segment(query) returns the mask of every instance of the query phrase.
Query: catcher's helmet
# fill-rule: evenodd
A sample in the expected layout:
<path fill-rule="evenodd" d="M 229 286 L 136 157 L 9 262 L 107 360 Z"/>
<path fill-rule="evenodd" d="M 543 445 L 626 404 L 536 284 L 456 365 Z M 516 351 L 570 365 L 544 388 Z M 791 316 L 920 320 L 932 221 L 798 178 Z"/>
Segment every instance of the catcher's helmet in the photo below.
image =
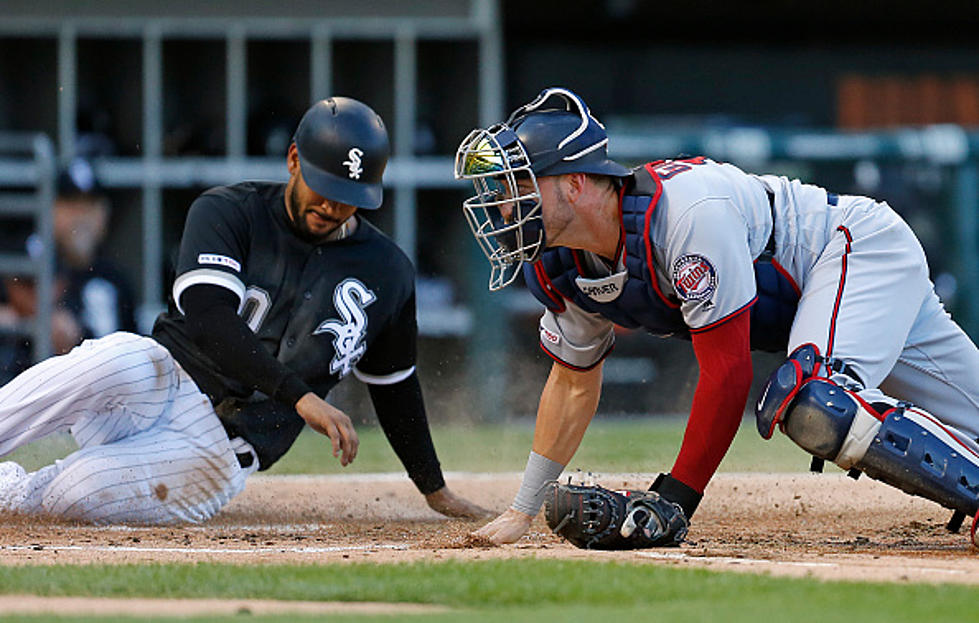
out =
<path fill-rule="evenodd" d="M 532 101 L 514 111 L 506 122 L 523 145 L 529 159 L 531 168 L 537 176 L 557 175 L 578 172 L 622 177 L 630 175 L 629 169 L 609 159 L 607 155 L 608 138 L 604 127 L 590 112 L 586 104 L 578 95 L 564 88 L 553 87 L 544 90 Z M 550 101 L 558 103 L 557 107 L 545 105 Z"/>
<path fill-rule="evenodd" d="M 316 103 L 304 114 L 293 137 L 298 152 L 303 179 L 310 188 L 326 199 L 365 209 L 376 209 L 381 206 L 383 192 L 382 177 L 390 151 L 388 135 L 382 119 L 370 107 L 355 99 L 344 97 L 333 97 Z"/>
<path fill-rule="evenodd" d="M 535 262 L 546 244 L 541 211 L 541 200 L 537 177 L 576 173 L 585 173 L 622 177 L 630 175 L 629 169 L 609 159 L 607 153 L 608 138 L 604 127 L 591 113 L 582 99 L 568 89 L 553 87 L 544 90 L 532 101 L 514 111 L 506 121 L 487 128 L 474 130 L 462 142 L 456 153 L 455 172 L 456 179 L 470 179 L 475 186 L 476 194 L 463 202 L 463 209 L 475 237 L 492 265 L 489 289 L 497 290 L 515 281 L 521 262 Z M 501 206 L 508 210 L 505 216 Z"/>

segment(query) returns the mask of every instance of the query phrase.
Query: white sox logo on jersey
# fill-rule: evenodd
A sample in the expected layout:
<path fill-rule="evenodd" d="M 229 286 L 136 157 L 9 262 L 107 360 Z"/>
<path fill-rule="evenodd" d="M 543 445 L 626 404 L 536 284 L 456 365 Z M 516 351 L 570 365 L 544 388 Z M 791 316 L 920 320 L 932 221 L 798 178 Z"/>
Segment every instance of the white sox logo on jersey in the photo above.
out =
<path fill-rule="evenodd" d="M 710 298 L 716 290 L 717 277 L 715 269 L 707 258 L 698 254 L 686 254 L 677 259 L 673 266 L 673 285 L 678 297 L 684 300 L 702 300 Z"/>
<path fill-rule="evenodd" d="M 330 365 L 331 374 L 339 372 L 341 378 L 347 375 L 366 350 L 363 340 L 366 335 L 368 318 L 363 309 L 376 300 L 376 295 L 357 279 L 347 278 L 336 287 L 333 298 L 334 306 L 343 320 L 331 319 L 324 321 L 313 331 L 313 335 L 329 332 L 335 335 L 333 342 L 336 354 Z"/>
<path fill-rule="evenodd" d="M 348 160 L 343 161 L 343 165 L 349 168 L 349 177 L 352 179 L 359 179 L 361 174 L 363 171 L 361 158 L 364 152 L 355 146 L 348 151 Z"/>

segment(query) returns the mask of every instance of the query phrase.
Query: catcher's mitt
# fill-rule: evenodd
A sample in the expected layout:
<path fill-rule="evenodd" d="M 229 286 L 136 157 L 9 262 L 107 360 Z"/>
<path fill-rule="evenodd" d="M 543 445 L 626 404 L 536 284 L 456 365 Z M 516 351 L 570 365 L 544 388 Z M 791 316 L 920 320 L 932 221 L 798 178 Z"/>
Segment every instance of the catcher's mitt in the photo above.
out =
<path fill-rule="evenodd" d="M 544 509 L 546 521 L 552 530 L 578 547 L 588 549 L 617 550 L 675 546 L 682 542 L 687 532 L 689 523 L 680 507 L 666 500 L 654 491 L 613 491 L 602 487 L 553 483 L 547 493 Z"/>

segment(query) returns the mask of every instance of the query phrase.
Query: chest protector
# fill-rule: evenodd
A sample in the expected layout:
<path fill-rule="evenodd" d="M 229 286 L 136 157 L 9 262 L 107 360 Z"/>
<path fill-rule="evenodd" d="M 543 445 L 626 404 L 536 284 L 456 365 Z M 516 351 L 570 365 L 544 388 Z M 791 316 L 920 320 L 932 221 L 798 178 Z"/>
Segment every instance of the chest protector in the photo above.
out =
<path fill-rule="evenodd" d="M 661 182 L 648 167 L 641 167 L 634 170 L 623 191 L 620 204 L 624 246 L 624 260 L 627 276 L 620 294 L 609 302 L 600 302 L 581 291 L 576 280 L 579 276 L 587 277 L 583 252 L 563 247 L 545 249 L 537 263 L 524 265 L 523 271 L 526 284 L 535 297 L 556 314 L 565 310 L 565 301 L 570 301 L 585 311 L 599 314 L 620 326 L 630 329 L 642 329 L 660 337 L 675 336 L 690 339 L 690 331 L 683 318 L 679 302 L 667 298 L 660 290 L 656 277 L 652 254 L 653 215 L 662 190 Z M 754 264 L 757 299 L 751 311 L 751 349 L 773 352 L 783 351 L 787 348 L 788 338 L 798 301 L 798 294 L 794 286 L 771 262 L 770 253 L 764 253 Z"/>

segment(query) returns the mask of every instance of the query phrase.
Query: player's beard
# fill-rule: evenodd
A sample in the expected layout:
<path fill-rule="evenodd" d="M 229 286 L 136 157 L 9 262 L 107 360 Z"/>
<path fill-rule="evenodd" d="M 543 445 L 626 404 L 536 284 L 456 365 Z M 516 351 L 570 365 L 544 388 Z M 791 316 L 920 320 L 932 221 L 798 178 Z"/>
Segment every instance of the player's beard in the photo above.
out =
<path fill-rule="evenodd" d="M 300 212 L 300 206 L 301 204 L 298 191 L 296 184 L 292 184 L 288 190 L 288 194 L 286 202 L 286 210 L 294 232 L 298 237 L 306 242 L 313 244 L 317 244 L 326 241 L 329 237 L 342 223 L 336 223 L 334 227 L 325 232 L 313 232 L 309 227 L 305 215 Z"/>

